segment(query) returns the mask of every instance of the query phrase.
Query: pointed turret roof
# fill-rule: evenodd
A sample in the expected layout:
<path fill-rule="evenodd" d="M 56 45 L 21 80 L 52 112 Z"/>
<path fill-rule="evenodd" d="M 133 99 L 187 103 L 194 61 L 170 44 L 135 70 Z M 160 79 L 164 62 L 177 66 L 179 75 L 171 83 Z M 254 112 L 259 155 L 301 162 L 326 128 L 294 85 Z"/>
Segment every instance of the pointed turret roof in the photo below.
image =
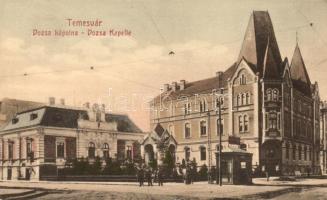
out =
<path fill-rule="evenodd" d="M 280 78 L 280 74 L 278 66 L 274 58 L 271 46 L 270 40 L 268 37 L 268 41 L 265 53 L 263 65 L 263 77 L 267 79 L 278 79 Z"/>
<path fill-rule="evenodd" d="M 275 36 L 272 23 L 268 11 L 254 11 L 251 16 L 248 24 L 244 39 L 239 56 L 239 61 L 244 57 L 247 61 L 255 65 L 258 73 L 263 76 L 263 71 L 265 61 L 268 39 L 269 37 L 269 43 L 268 54 L 269 62 L 276 64 L 272 68 L 273 72 L 277 66 L 279 76 L 282 72 L 282 61 L 280 53 L 277 42 Z M 270 66 L 268 64 L 265 68 L 267 74 L 270 69 Z"/>
<path fill-rule="evenodd" d="M 291 63 L 290 68 L 292 81 L 294 86 L 295 87 L 301 91 L 306 94 L 311 94 L 311 88 L 310 90 L 311 84 L 311 82 L 308 75 L 304 62 L 304 61 L 299 47 L 297 43 L 295 48 Z"/>

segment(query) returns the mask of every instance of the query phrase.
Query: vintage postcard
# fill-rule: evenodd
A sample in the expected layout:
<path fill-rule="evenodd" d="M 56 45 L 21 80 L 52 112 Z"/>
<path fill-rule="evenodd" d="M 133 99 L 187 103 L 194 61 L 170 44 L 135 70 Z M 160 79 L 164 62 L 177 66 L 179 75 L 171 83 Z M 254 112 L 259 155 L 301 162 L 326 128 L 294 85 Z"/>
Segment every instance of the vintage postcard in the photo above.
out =
<path fill-rule="evenodd" d="M 82 200 L 131 199 L 327 199 L 327 79 L 327 0 L 206 0 L 202 1 L 190 0 L 73 0 L 69 1 L 31 0 L 0 0 L 0 200 L 37 199 L 43 200 L 62 199 Z"/>

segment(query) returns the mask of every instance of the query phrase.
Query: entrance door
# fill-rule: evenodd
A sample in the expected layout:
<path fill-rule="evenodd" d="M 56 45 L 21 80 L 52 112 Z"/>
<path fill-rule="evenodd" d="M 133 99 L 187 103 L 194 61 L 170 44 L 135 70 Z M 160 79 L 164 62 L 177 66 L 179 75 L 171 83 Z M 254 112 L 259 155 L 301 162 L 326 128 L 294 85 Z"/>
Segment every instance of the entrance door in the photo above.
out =
<path fill-rule="evenodd" d="M 25 176 L 26 180 L 30 180 L 30 178 L 31 170 L 27 168 L 25 170 Z"/>
<path fill-rule="evenodd" d="M 12 178 L 12 169 L 10 168 L 8 168 L 7 173 L 7 180 L 11 180 Z"/>

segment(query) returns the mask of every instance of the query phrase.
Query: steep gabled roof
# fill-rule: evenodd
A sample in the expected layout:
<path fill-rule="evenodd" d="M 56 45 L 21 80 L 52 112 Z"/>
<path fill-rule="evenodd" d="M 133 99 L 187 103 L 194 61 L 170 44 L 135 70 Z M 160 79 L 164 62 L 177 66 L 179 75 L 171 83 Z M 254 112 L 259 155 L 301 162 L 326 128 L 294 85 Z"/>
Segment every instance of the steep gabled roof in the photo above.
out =
<path fill-rule="evenodd" d="M 247 28 L 244 39 L 239 56 L 238 60 L 244 58 L 250 63 L 256 66 L 256 71 L 263 75 L 263 71 L 268 40 L 269 38 L 269 62 L 274 62 L 277 67 L 279 75 L 281 73 L 282 69 L 282 61 L 280 53 L 277 42 L 275 36 L 272 23 L 268 11 L 254 11 L 251 16 Z M 266 69 L 269 70 L 269 68 Z"/>
<path fill-rule="evenodd" d="M 300 49 L 297 43 L 295 50 L 294 51 L 294 52 L 290 67 L 291 75 L 292 80 L 294 87 L 303 92 L 306 94 L 310 95 L 311 94 L 311 90 L 310 88 L 311 86 L 311 82 L 308 75 Z"/>
<path fill-rule="evenodd" d="M 279 68 L 279 67 L 274 58 L 274 57 L 269 37 L 268 40 L 268 42 L 266 48 L 263 65 L 263 78 L 270 79 L 279 79 L 281 74 L 280 75 Z M 282 68 L 281 66 L 280 68 Z"/>

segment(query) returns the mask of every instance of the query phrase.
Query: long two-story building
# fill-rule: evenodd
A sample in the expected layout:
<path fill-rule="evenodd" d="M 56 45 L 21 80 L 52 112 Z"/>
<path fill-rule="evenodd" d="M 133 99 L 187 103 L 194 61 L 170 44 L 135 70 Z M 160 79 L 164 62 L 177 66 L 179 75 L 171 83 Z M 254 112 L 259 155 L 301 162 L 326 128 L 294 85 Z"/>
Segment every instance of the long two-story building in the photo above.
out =
<path fill-rule="evenodd" d="M 312 84 L 310 79 L 298 44 L 297 43 L 290 63 L 287 58 L 282 59 L 270 17 L 268 11 L 254 11 L 250 18 L 238 58 L 235 63 L 224 71 L 217 72 L 216 76 L 206 79 L 192 82 L 182 81 L 164 85 L 164 92 L 151 101 L 151 126 L 154 130 L 159 124 L 173 136 L 177 143 L 176 154 L 176 162 L 181 163 L 183 159 L 187 160 L 195 158 L 199 165 L 205 164 L 211 166 L 216 165 L 214 153 L 219 147 L 219 134 L 222 134 L 222 149 L 230 148 L 229 138 L 240 138 L 240 148 L 253 154 L 253 162 L 254 170 L 263 171 L 268 171 L 272 174 L 293 174 L 297 171 L 315 173 L 320 173 L 319 160 L 319 92 L 317 83 Z M 221 123 L 219 123 L 219 112 L 221 112 Z"/>
<path fill-rule="evenodd" d="M 83 158 L 88 159 L 91 163 L 98 156 L 104 161 L 109 157 L 120 160 L 128 159 L 132 160 L 140 158 L 140 144 L 143 140 L 144 134 L 126 115 L 106 113 L 104 107 L 95 104 L 91 109 L 88 103 L 86 107 L 80 108 L 71 107 L 60 105 L 45 105 L 17 113 L 3 128 L 0 133 L 0 180 L 15 180 L 20 179 L 31 180 L 29 179 L 38 180 L 44 176 L 51 175 L 57 175 L 57 169 L 63 168 L 75 158 L 79 159 Z"/>

